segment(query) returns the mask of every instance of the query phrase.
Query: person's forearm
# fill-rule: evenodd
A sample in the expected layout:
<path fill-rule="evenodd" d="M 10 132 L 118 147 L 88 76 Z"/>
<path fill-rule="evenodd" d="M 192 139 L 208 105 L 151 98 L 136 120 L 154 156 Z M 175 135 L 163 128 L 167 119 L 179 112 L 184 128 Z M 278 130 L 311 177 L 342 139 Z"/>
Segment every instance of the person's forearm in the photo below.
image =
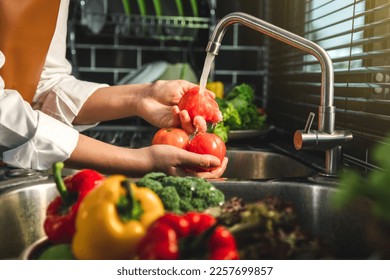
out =
<path fill-rule="evenodd" d="M 86 100 L 79 113 L 72 123 L 76 125 L 88 124 L 134 116 L 138 114 L 137 109 L 141 96 L 147 93 L 150 87 L 150 84 L 135 84 L 133 85 L 114 86 L 101 88 L 95 92 Z"/>
<path fill-rule="evenodd" d="M 88 168 L 96 170 L 104 174 L 124 174 L 130 176 L 141 176 L 150 171 L 153 167 L 148 165 L 148 161 L 145 159 L 145 155 L 141 155 L 142 151 L 137 149 L 132 149 L 111 145 L 86 136 L 81 134 L 76 147 L 69 159 L 65 161 L 65 165 L 69 168 L 79 169 Z"/>
<path fill-rule="evenodd" d="M 65 162 L 66 167 L 77 169 L 93 169 L 106 175 L 115 174 L 122 174 L 131 177 L 141 177 L 150 172 L 163 172 L 170 175 L 177 176 L 198 176 L 206 178 L 218 178 L 222 175 L 226 168 L 227 162 L 227 157 L 221 162 L 217 157 L 210 155 L 192 153 L 182 149 L 169 145 L 154 145 L 147 147 L 137 149 L 133 149 L 111 145 L 80 134 L 76 147 L 69 158 Z M 205 168 L 212 167 L 219 167 L 211 172 L 196 172 L 191 170 L 199 167 Z"/>

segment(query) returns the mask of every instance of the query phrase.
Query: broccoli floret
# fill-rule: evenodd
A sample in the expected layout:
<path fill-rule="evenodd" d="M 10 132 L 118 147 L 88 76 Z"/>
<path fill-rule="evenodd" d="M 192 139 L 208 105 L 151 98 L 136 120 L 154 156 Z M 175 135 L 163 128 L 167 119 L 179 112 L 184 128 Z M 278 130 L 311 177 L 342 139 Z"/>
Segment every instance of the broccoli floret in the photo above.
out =
<path fill-rule="evenodd" d="M 137 186 L 142 187 L 146 187 L 152 190 L 157 193 L 161 190 L 163 189 L 163 185 L 158 181 L 148 177 L 142 177 L 144 178 L 139 179 L 136 183 Z"/>
<path fill-rule="evenodd" d="M 209 195 L 205 198 L 205 200 L 209 208 L 210 207 L 217 206 L 221 206 L 225 201 L 225 196 L 223 192 L 213 187 L 210 191 Z"/>
<path fill-rule="evenodd" d="M 184 179 L 183 177 L 173 176 L 167 176 L 163 178 L 162 177 L 161 181 L 164 186 L 172 185 L 173 186 L 179 186 L 182 182 Z"/>
<path fill-rule="evenodd" d="M 172 186 L 168 186 L 163 188 L 159 191 L 157 193 L 161 200 L 162 200 L 165 210 L 171 212 L 181 213 L 180 208 L 180 197 L 176 190 L 176 188 Z"/>
<path fill-rule="evenodd" d="M 205 179 L 197 177 L 193 177 L 191 180 L 196 183 L 196 186 L 193 192 L 193 197 L 196 198 L 202 198 L 207 197 L 210 190 L 210 189 L 214 187 L 212 184 Z"/>
<path fill-rule="evenodd" d="M 175 188 L 180 198 L 180 210 L 183 212 L 187 212 L 193 210 L 202 211 L 209 207 L 219 205 L 224 202 L 224 198 L 222 193 L 222 197 L 212 184 L 206 180 L 202 178 L 194 177 L 189 176 L 185 177 L 167 176 L 162 179 L 161 182 L 165 188 L 170 187 Z"/>
<path fill-rule="evenodd" d="M 205 200 L 200 198 L 193 198 L 191 202 L 194 210 L 197 211 L 204 211 L 207 207 L 208 209 L 208 206 Z"/>
<path fill-rule="evenodd" d="M 202 178 L 194 178 L 193 180 L 197 182 L 197 185 L 193 193 L 193 200 L 191 201 L 193 206 L 195 207 L 194 203 L 192 202 L 196 199 L 201 199 L 204 203 L 204 208 L 206 208 L 221 205 L 225 202 L 225 197 L 223 193 L 219 190 L 215 188 L 215 186 L 206 180 Z"/>
<path fill-rule="evenodd" d="M 149 173 L 137 181 L 137 185 L 141 187 L 147 187 L 156 192 L 162 201 L 166 211 L 180 213 L 191 211 L 202 211 L 210 207 L 221 205 L 224 201 L 224 197 L 223 193 L 216 189 L 210 182 L 203 178 L 187 176 L 188 177 L 168 176 L 163 173 Z"/>
<path fill-rule="evenodd" d="M 181 212 L 185 213 L 186 212 L 190 211 L 194 211 L 195 209 L 193 205 L 192 205 L 190 200 L 186 199 L 181 199 L 180 202 L 180 208 Z"/>
<path fill-rule="evenodd" d="M 163 186 L 171 186 L 175 187 L 181 199 L 189 199 L 192 197 L 192 193 L 196 186 L 195 182 L 192 181 L 185 177 L 167 176 L 162 179 L 161 182 Z"/>

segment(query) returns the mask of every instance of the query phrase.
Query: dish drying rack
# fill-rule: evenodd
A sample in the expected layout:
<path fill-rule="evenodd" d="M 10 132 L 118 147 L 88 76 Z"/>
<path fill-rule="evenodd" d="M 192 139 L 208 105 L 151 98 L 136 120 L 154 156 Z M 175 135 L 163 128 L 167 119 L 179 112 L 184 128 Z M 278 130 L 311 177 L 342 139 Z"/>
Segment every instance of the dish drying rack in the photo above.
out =
<path fill-rule="evenodd" d="M 216 1 L 212 0 L 208 0 L 209 13 L 208 17 L 182 16 L 146 15 L 130 14 L 113 12 L 97 13 L 80 10 L 80 1 L 74 0 L 76 3 L 73 8 L 73 13 L 70 22 L 70 31 L 74 30 L 75 25 L 85 26 L 87 31 L 93 35 L 109 36 L 113 36 L 129 38 L 145 39 L 149 39 L 161 41 L 166 41 L 170 40 L 191 42 L 196 39 L 198 31 L 202 29 L 211 31 L 217 23 L 216 14 Z M 99 23 L 99 28 L 92 28 L 85 21 L 85 16 Z"/>
<path fill-rule="evenodd" d="M 194 41 L 199 29 L 208 29 L 210 26 L 210 18 L 190 17 L 168 16 L 142 16 L 136 15 L 128 16 L 121 14 L 111 14 L 113 15 L 108 15 L 106 23 L 101 33 L 102 35 L 107 34 L 114 34 L 120 36 L 152 39 L 162 41 L 172 40 L 179 41 Z"/>

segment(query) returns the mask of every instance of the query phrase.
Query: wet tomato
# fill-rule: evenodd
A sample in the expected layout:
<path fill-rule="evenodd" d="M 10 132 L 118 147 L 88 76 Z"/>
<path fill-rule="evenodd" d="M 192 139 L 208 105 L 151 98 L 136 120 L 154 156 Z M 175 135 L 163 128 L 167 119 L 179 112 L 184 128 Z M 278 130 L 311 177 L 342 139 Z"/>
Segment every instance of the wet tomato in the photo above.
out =
<path fill-rule="evenodd" d="M 188 135 L 183 129 L 179 128 L 161 128 L 161 129 L 157 131 L 152 140 L 152 145 L 159 144 L 165 144 L 175 146 L 184 149 L 186 149 L 187 145 L 189 141 L 189 137 Z"/>
<path fill-rule="evenodd" d="M 200 154 L 209 154 L 215 156 L 220 159 L 221 163 L 224 158 L 226 154 L 226 146 L 222 139 L 217 135 L 213 133 L 200 133 L 196 135 L 190 140 L 187 146 L 188 151 Z M 198 171 L 210 171 L 218 167 L 208 168 L 202 168 L 200 167 L 195 170 Z"/>
<path fill-rule="evenodd" d="M 189 115 L 192 120 L 194 120 L 195 116 L 201 116 L 209 123 L 217 123 L 222 121 L 222 114 L 216 101 L 205 91 L 203 93 L 199 93 L 199 87 L 194 87 L 184 94 L 180 100 L 178 105 L 180 110 L 187 110 Z"/>

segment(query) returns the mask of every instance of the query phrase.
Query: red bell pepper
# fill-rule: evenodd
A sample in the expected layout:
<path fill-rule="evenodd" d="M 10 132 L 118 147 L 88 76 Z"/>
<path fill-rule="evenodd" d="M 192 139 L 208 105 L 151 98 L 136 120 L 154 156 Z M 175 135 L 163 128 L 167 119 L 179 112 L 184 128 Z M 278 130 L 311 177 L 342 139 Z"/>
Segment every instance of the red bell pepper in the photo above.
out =
<path fill-rule="evenodd" d="M 103 175 L 93 170 L 88 169 L 82 170 L 72 176 L 68 176 L 63 181 L 61 171 L 64 165 L 61 161 L 53 166 L 53 173 L 59 195 L 52 201 L 49 204 L 46 211 L 46 217 L 44 223 L 44 230 L 47 236 L 48 240 L 54 243 L 70 243 L 75 232 L 75 220 L 81 202 L 88 193 L 104 179 Z"/>
<path fill-rule="evenodd" d="M 189 212 L 181 216 L 173 213 L 168 213 L 156 220 L 149 228 L 146 234 L 140 242 L 138 248 L 138 255 L 140 259 L 168 260 L 183 259 L 199 259 L 230 260 L 239 259 L 239 255 L 237 249 L 235 240 L 231 233 L 225 228 L 217 224 L 216 219 L 210 215 L 203 213 L 193 212 Z"/>

